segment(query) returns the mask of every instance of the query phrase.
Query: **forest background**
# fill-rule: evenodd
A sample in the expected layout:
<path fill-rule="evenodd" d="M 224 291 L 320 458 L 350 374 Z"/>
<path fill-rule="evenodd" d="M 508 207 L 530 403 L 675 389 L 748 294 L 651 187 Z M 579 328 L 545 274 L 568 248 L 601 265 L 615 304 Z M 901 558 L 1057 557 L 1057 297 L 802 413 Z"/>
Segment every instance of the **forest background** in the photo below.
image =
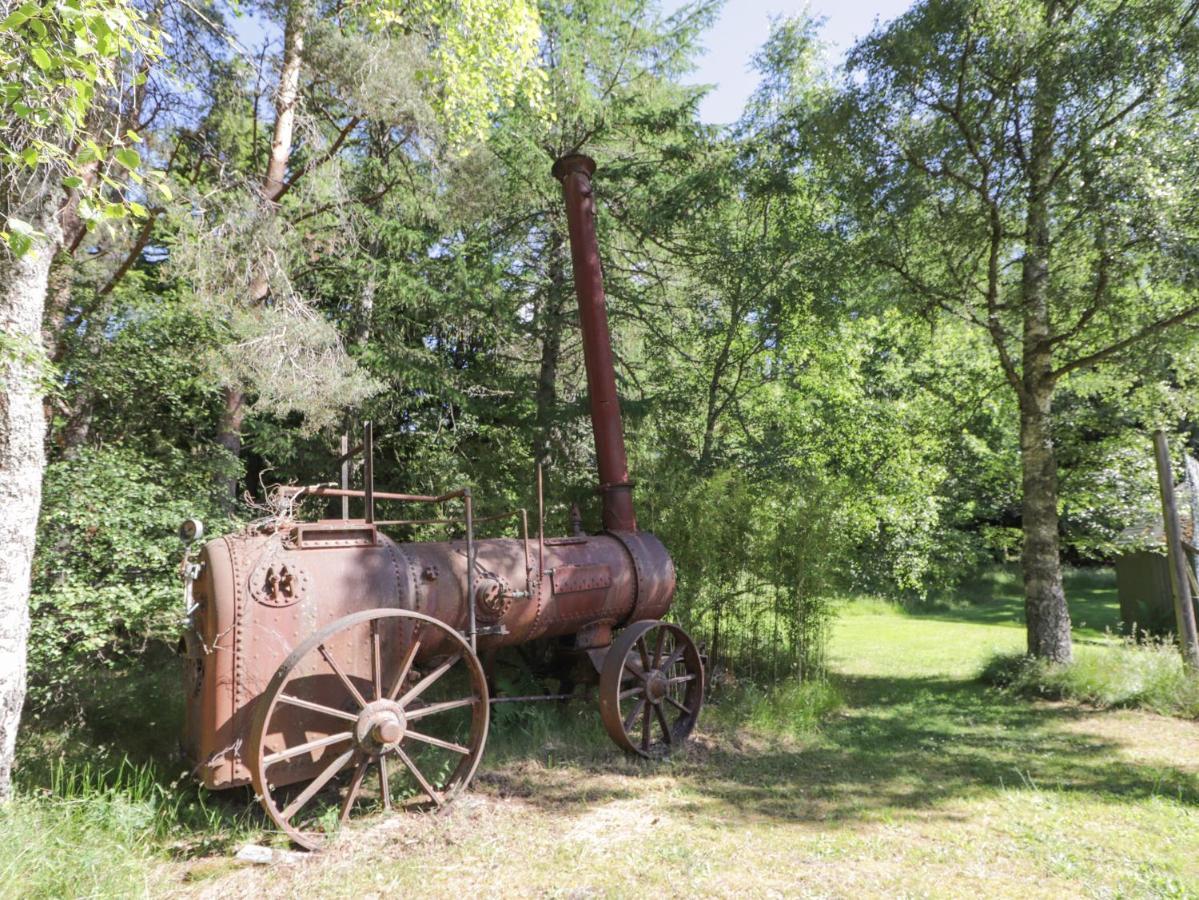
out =
<path fill-rule="evenodd" d="M 862 41 L 838 71 L 824 66 L 816 21 L 779 19 L 754 62 L 761 82 L 735 125 L 704 125 L 690 74 L 720 3 L 696 1 L 668 14 L 653 0 L 545 0 L 524 21 L 486 17 L 487 3 L 450 4 L 462 21 L 406 19 L 390 9 L 287 0 L 253 5 L 277 39 L 248 48 L 233 34 L 238 4 L 159 0 L 132 8 L 155 44 L 113 43 L 109 80 L 92 88 L 67 163 L 5 138 L 7 271 L 48 246 L 44 315 L 33 347 L 5 331 L 9 386 L 33 371 L 44 417 L 46 459 L 29 602 L 29 710 L 69 700 L 94 669 L 144 666 L 149 648 L 173 645 L 181 626 L 178 522 L 195 515 L 217 534 L 257 517 L 267 484 L 332 480 L 340 435 L 375 423 L 377 485 L 430 493 L 469 483 L 483 512 L 535 505 L 535 466 L 545 467 L 548 531 L 566 531 L 572 503 L 598 529 L 592 446 L 560 188 L 548 168 L 568 151 L 595 157 L 600 240 L 639 521 L 669 546 L 681 577 L 674 613 L 703 640 L 716 666 L 755 681 L 819 676 L 833 597 L 850 589 L 923 600 L 998 561 L 1024 560 L 1030 652 L 1058 662 L 1071 658 L 1061 564 L 1110 560 L 1122 530 L 1153 512 L 1155 483 L 1148 431 L 1162 426 L 1194 450 L 1199 294 L 1199 34 L 1196 3 L 927 0 Z M 5 109 L 18 121 L 25 73 L 59 71 L 17 39 L 41 7 L 6 4 Z M 31 172 L 52 186 L 54 231 L 26 212 Z"/>

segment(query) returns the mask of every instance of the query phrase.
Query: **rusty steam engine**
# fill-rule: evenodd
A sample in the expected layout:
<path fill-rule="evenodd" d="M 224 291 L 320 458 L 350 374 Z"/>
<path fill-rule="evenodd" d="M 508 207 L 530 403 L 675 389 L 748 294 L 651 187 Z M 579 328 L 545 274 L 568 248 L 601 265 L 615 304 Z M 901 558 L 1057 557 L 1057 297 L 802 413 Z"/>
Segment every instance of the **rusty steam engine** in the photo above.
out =
<path fill-rule="evenodd" d="M 491 704 L 520 698 L 494 696 L 496 651 L 550 637 L 574 654 L 598 684 L 601 720 L 614 741 L 627 752 L 653 758 L 667 754 L 684 743 L 697 721 L 704 695 L 703 659 L 694 643 L 680 627 L 662 621 L 676 589 L 673 562 L 660 540 L 636 527 L 595 232 L 591 158 L 575 154 L 558 160 L 552 171 L 564 188 L 602 503 L 602 533 L 544 538 L 539 472 L 537 534 L 531 537 L 524 510 L 501 514 L 521 529 L 515 537 L 476 539 L 477 516 L 469 487 L 435 497 L 374 491 L 371 428 L 364 429 L 362 490 L 348 486 L 348 460 L 358 454 L 343 447 L 341 484 L 280 488 L 284 513 L 206 543 L 185 562 L 187 703 L 184 745 L 200 780 L 213 790 L 251 784 L 270 818 L 301 847 L 317 849 L 349 819 L 398 806 L 442 806 L 470 782 L 484 750 Z M 397 544 L 383 527 L 438 523 L 462 529 L 462 539 Z M 288 513 L 296 501 L 312 496 L 341 499 L 342 517 L 306 522 Z M 381 519 L 374 514 L 378 502 L 430 506 L 439 513 L 423 519 Z M 349 500 L 361 501 L 362 518 L 350 518 Z M 199 538 L 198 522 L 184 538 Z"/>

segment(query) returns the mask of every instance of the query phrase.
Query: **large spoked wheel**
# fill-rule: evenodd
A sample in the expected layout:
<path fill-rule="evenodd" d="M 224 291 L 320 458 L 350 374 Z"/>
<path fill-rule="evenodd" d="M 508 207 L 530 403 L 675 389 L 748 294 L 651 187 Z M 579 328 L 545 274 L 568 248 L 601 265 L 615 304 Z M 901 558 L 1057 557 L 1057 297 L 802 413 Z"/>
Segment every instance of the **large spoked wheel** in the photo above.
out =
<path fill-rule="evenodd" d="M 431 617 L 405 610 L 378 609 L 342 617 L 298 646 L 281 666 L 259 700 L 251 736 L 252 783 L 268 815 L 297 844 L 308 849 L 320 849 L 348 820 L 401 806 L 443 806 L 468 784 L 478 766 L 488 731 L 489 701 L 485 676 L 479 660 L 459 633 Z"/>
<path fill-rule="evenodd" d="M 617 636 L 605 657 L 600 680 L 600 709 L 605 728 L 616 743 L 627 751 L 648 758 L 662 758 L 682 746 L 696 724 L 703 700 L 704 680 L 702 661 L 697 647 L 685 631 L 676 625 L 658 621 L 643 621 L 628 627 Z"/>

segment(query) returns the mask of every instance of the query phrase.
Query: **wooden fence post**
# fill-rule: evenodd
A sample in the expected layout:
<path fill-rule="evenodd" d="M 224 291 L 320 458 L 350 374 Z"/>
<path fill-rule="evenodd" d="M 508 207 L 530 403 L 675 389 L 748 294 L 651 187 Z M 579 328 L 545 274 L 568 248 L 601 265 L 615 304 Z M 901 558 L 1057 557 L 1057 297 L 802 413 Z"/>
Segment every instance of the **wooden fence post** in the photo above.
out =
<path fill-rule="evenodd" d="M 1195 612 L 1191 597 L 1188 563 L 1183 547 L 1167 439 L 1163 431 L 1157 430 L 1153 436 L 1159 484 L 1161 496 L 1171 585 L 1174 601 L 1180 649 L 1187 664 L 1192 668 L 1199 669 L 1199 634 L 1197 634 Z"/>

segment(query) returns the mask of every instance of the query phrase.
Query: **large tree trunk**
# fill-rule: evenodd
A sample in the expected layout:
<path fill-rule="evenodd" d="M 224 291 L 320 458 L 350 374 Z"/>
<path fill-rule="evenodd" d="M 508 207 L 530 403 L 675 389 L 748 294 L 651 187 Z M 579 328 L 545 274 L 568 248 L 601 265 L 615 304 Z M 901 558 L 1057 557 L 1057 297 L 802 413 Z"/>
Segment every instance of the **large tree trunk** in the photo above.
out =
<path fill-rule="evenodd" d="M 1027 396 L 1021 414 L 1021 450 L 1023 497 L 1023 565 L 1028 653 L 1060 664 L 1072 660 L 1071 622 L 1063 588 L 1060 564 L 1057 467 L 1051 427 L 1052 386 L 1037 389 L 1035 396 Z"/>
<path fill-rule="evenodd" d="M 11 772 L 26 683 L 26 650 L 29 621 L 28 602 L 44 465 L 45 420 L 42 404 L 41 375 L 37 363 L 29 360 L 41 357 L 41 333 L 50 265 L 63 236 L 48 199 L 46 213 L 38 224 L 46 236 L 37 240 L 24 256 L 16 260 L 0 249 L 0 328 L 6 336 L 17 341 L 17 357 L 0 361 L 0 801 L 11 797 Z"/>
<path fill-rule="evenodd" d="M 1028 167 L 1028 201 L 1021 287 L 1023 312 L 1022 387 L 1020 392 L 1023 505 L 1023 569 L 1028 650 L 1034 656 L 1063 664 L 1072 660 L 1071 623 L 1062 584 L 1057 511 L 1058 477 L 1052 433 L 1052 403 L 1055 389 L 1048 303 L 1051 246 L 1049 204 L 1056 109 L 1056 86 L 1048 75 L 1039 74 L 1034 92 Z M 1056 14 L 1056 3 L 1046 4 L 1046 22 L 1051 25 Z"/>
<path fill-rule="evenodd" d="M 285 26 L 283 54 L 279 82 L 275 95 L 275 116 L 271 146 L 262 187 L 263 198 L 272 203 L 280 197 L 285 187 L 296 119 L 305 32 L 309 13 L 308 0 L 293 0 L 289 7 Z M 230 453 L 235 461 L 241 457 L 242 427 L 246 410 L 246 398 L 242 385 L 226 385 L 222 392 L 224 403 L 218 429 L 217 442 Z M 264 269 L 252 282 L 249 289 L 251 303 L 260 303 L 266 299 L 270 291 L 268 278 Z M 221 497 L 231 510 L 237 498 L 237 477 L 221 475 L 218 485 Z"/>

